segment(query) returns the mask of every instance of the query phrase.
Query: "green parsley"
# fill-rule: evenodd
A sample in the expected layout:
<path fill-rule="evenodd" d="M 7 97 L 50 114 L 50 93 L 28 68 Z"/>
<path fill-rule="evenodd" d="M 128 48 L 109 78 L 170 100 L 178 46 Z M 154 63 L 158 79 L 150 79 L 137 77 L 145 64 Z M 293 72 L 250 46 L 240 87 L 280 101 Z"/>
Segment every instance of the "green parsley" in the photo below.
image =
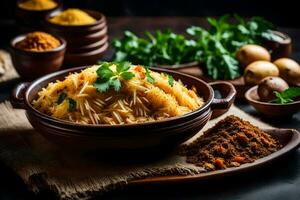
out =
<path fill-rule="evenodd" d="M 64 92 L 60 93 L 60 94 L 58 98 L 57 103 L 58 105 L 62 103 L 65 99 L 67 96 L 68 95 Z"/>
<path fill-rule="evenodd" d="M 174 84 L 174 78 L 170 75 L 166 73 L 164 73 L 164 77 L 165 75 L 168 79 L 168 83 L 172 88 Z"/>
<path fill-rule="evenodd" d="M 69 111 L 70 112 L 74 112 L 75 111 L 77 106 L 77 102 L 71 98 L 68 98 L 69 104 L 68 112 Z"/>
<path fill-rule="evenodd" d="M 155 79 L 151 76 L 150 71 L 148 67 L 144 67 L 145 71 L 146 71 L 145 76 L 146 74 L 146 78 L 149 83 L 154 84 L 155 83 Z"/>
<path fill-rule="evenodd" d="M 273 33 L 274 26 L 269 22 L 259 17 L 253 17 L 247 21 L 236 15 L 232 16 L 224 15 L 217 19 L 213 18 L 207 18 L 207 22 L 211 26 L 207 29 L 192 26 L 186 30 L 188 36 L 175 33 L 169 30 L 165 31 L 158 30 L 153 33 L 146 32 L 144 37 L 140 37 L 129 31 L 125 31 L 122 39 L 118 40 L 114 40 L 112 44 L 115 50 L 114 61 L 128 61 L 147 66 L 151 66 L 170 65 L 187 63 L 195 61 L 202 63 L 206 73 L 210 77 L 214 79 L 234 79 L 242 75 L 242 71 L 236 58 L 236 53 L 239 48 L 246 44 L 260 44 L 263 39 L 279 41 L 281 39 Z M 147 77 L 148 82 L 153 82 L 153 79 Z M 234 17 L 234 21 L 230 20 Z"/>
<path fill-rule="evenodd" d="M 132 65 L 128 62 L 124 62 L 114 63 L 102 62 L 96 72 L 98 77 L 96 81 L 93 85 L 99 92 L 105 92 L 111 88 L 115 90 L 115 91 L 119 91 L 121 88 L 121 81 L 124 80 L 128 80 L 132 79 L 135 75 L 131 72 L 129 70 L 131 66 Z M 111 70 L 110 67 L 113 65 L 117 66 L 116 67 L 116 71 Z"/>
<path fill-rule="evenodd" d="M 275 91 L 276 99 L 272 100 L 271 102 L 275 103 L 284 104 L 289 103 L 294 101 L 294 97 L 295 98 L 300 96 L 300 87 L 291 87 L 289 88 L 284 91 L 280 93 Z"/>

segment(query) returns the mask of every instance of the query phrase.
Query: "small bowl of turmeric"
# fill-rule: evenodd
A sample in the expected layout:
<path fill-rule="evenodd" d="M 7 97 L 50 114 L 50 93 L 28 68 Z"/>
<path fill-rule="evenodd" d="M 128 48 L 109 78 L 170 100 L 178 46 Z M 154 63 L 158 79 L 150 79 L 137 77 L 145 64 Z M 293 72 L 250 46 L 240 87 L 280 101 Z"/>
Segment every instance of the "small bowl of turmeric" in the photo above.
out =
<path fill-rule="evenodd" d="M 49 14 L 58 12 L 58 11 L 62 10 L 62 4 L 60 0 L 18 0 L 16 4 L 16 20 L 20 29 L 21 32 L 27 31 L 31 31 L 36 29 L 43 30 L 45 29 L 44 25 L 45 25 L 44 21 Z"/>
<path fill-rule="evenodd" d="M 106 20 L 105 16 L 101 13 L 96 11 L 84 9 L 73 8 L 69 8 L 60 12 L 53 13 L 48 16 L 46 20 L 47 28 L 48 32 L 58 35 L 62 37 L 66 40 L 68 44 L 65 56 L 72 59 L 65 59 L 65 66 L 74 66 L 73 64 L 76 63 L 75 66 L 79 66 L 96 63 L 103 56 L 107 49 L 108 38 L 107 35 L 107 27 Z M 94 48 L 85 48 L 92 46 Z M 95 52 L 99 52 L 96 55 Z"/>
<path fill-rule="evenodd" d="M 16 70 L 21 77 L 27 79 L 31 80 L 52 72 L 58 71 L 63 63 L 66 47 L 66 41 L 58 36 L 54 36 L 44 32 L 39 32 L 37 31 L 29 33 L 20 35 L 11 40 L 10 47 L 11 55 L 13 64 Z"/>

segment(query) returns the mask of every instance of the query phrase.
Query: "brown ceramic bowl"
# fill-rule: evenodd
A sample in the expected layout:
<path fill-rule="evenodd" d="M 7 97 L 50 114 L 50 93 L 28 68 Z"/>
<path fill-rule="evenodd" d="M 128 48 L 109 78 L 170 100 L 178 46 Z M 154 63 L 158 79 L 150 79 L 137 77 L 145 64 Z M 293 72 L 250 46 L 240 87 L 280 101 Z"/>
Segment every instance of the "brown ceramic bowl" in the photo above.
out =
<path fill-rule="evenodd" d="M 103 57 L 103 56 L 108 48 L 109 44 L 107 43 L 106 43 L 97 49 L 92 51 L 81 53 L 66 53 L 64 63 L 64 67 L 68 67 L 67 68 L 70 66 L 74 67 L 85 65 L 90 65 L 94 64 Z"/>
<path fill-rule="evenodd" d="M 18 4 L 20 2 L 25 1 L 27 0 L 19 0 L 18 2 L 17 0 L 16 11 L 16 21 L 20 32 L 28 32 L 36 30 L 45 30 L 45 21 L 46 17 L 61 10 L 63 6 L 60 0 L 56 0 L 57 4 L 58 4 L 56 8 L 45 10 L 39 10 L 41 11 L 35 10 L 27 10 L 19 7 Z"/>
<path fill-rule="evenodd" d="M 268 49 L 271 53 L 272 60 L 277 60 L 275 59 L 286 57 L 290 57 L 292 52 L 292 40 L 289 35 L 286 34 L 282 32 L 276 31 L 271 31 L 280 38 L 282 38 L 283 39 L 279 41 L 269 40 L 264 39 L 262 42 L 262 46 L 263 46 Z"/>
<path fill-rule="evenodd" d="M 98 32 L 90 34 L 86 34 L 79 36 L 65 36 L 62 34 L 56 34 L 66 39 L 66 40 L 68 44 L 67 50 L 70 46 L 70 48 L 79 48 L 83 46 L 89 45 L 97 42 L 101 40 L 105 37 L 107 36 L 107 27 L 105 27 L 105 28 Z"/>
<path fill-rule="evenodd" d="M 68 45 L 68 52 L 69 54 L 80 53 L 85 53 L 90 52 L 96 50 L 100 48 L 108 42 L 108 37 L 106 34 L 103 38 L 96 42 L 92 43 L 88 45 L 85 45 L 76 47 L 72 47 L 72 45 Z"/>
<path fill-rule="evenodd" d="M 49 22 L 48 20 L 58 14 L 60 13 L 58 12 L 52 13 L 47 16 L 46 21 L 47 27 L 48 27 L 50 31 L 56 31 L 58 35 L 59 34 L 64 34 L 67 36 L 71 34 L 72 35 L 76 35 L 89 34 L 101 31 L 102 29 L 106 27 L 106 20 L 105 15 L 99 12 L 85 9 L 80 9 L 87 13 L 98 21 L 94 22 L 96 23 L 85 25 L 76 25 L 72 26 L 60 25 Z"/>
<path fill-rule="evenodd" d="M 13 64 L 16 70 L 21 77 L 27 79 L 31 80 L 53 72 L 58 71 L 63 63 L 66 48 L 66 44 L 65 40 L 57 36 L 53 36 L 60 40 L 61 44 L 60 46 L 54 49 L 47 51 L 39 52 L 27 51 L 19 49 L 15 47 L 16 43 L 22 40 L 26 37 L 26 33 L 18 36 L 11 40 L 10 45 L 10 50 Z"/>
<path fill-rule="evenodd" d="M 258 86 L 254 86 L 248 90 L 245 94 L 246 99 L 249 103 L 251 105 L 259 112 L 263 113 L 265 116 L 275 118 L 279 118 L 291 116 L 299 111 L 300 111 L 300 100 L 285 104 L 280 104 L 265 102 L 260 101 L 257 91 Z"/>
<path fill-rule="evenodd" d="M 26 115 L 31 124 L 38 132 L 51 141 L 65 147 L 75 148 L 83 150 L 102 149 L 110 150 L 121 149 L 133 150 L 136 149 L 169 149 L 187 140 L 200 131 L 210 118 L 213 110 L 220 109 L 228 109 L 232 104 L 235 94 L 235 89 L 231 84 L 224 82 L 215 83 L 212 87 L 203 81 L 194 77 L 177 72 L 162 69 L 152 68 L 155 71 L 168 73 L 173 76 L 175 80 L 179 79 L 189 87 L 195 86 L 200 95 L 204 98 L 205 103 L 202 107 L 194 111 L 179 117 L 174 117 L 154 122 L 149 122 L 137 124 L 115 125 L 86 125 L 78 124 L 53 118 L 36 110 L 30 103 L 37 97 L 37 93 L 50 82 L 63 79 L 67 74 L 74 72 L 78 72 L 86 67 L 80 67 L 53 73 L 40 78 L 31 83 L 21 83 L 12 91 L 11 102 L 15 108 L 22 108 L 26 110 Z M 221 85 L 229 91 L 223 99 L 215 99 L 213 87 L 220 85 Z"/>

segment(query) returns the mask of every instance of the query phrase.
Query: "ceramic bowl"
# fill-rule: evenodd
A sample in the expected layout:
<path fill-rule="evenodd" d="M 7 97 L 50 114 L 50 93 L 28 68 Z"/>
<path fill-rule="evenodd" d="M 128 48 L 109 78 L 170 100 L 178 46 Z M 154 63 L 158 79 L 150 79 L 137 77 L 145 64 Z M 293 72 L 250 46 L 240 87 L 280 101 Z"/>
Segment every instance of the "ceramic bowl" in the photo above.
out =
<path fill-rule="evenodd" d="M 10 49 L 12 61 L 13 65 L 20 76 L 23 78 L 31 80 L 53 72 L 58 71 L 63 63 L 66 47 L 66 41 L 58 36 L 53 36 L 61 41 L 61 45 L 54 49 L 47 51 L 37 52 L 22 50 L 15 47 L 16 43 L 22 40 L 26 37 L 26 33 L 18 36 L 11 40 L 10 45 Z"/>
<path fill-rule="evenodd" d="M 269 40 L 263 39 L 262 43 L 262 47 L 263 46 L 271 52 L 272 61 L 273 60 L 277 60 L 275 59 L 286 57 L 290 57 L 292 52 L 292 40 L 289 35 L 286 34 L 282 32 L 276 31 L 271 31 L 280 38 L 282 38 L 283 39 L 279 41 Z"/>
<path fill-rule="evenodd" d="M 57 0 L 56 1 L 58 5 L 55 8 L 46 10 L 27 10 L 19 7 L 18 4 L 19 3 L 27 0 L 19 0 L 18 2 L 17 0 L 16 12 L 15 10 L 16 21 L 18 25 L 19 32 L 28 32 L 36 30 L 45 30 L 44 23 L 47 16 L 56 12 L 61 11 L 63 6 L 61 1 Z"/>
<path fill-rule="evenodd" d="M 85 150 L 102 149 L 111 150 L 122 149 L 126 150 L 145 149 L 159 149 L 159 150 L 172 148 L 192 137 L 201 130 L 211 117 L 213 111 L 220 109 L 228 109 L 231 105 L 235 96 L 235 89 L 231 84 L 224 82 L 220 82 L 210 85 L 201 80 L 194 77 L 177 72 L 162 69 L 152 68 L 155 71 L 168 73 L 173 76 L 175 80 L 179 79 L 189 87 L 195 86 L 200 96 L 202 96 L 205 102 L 202 107 L 194 111 L 179 117 L 174 117 L 158 121 L 136 124 L 114 125 L 86 125 L 78 124 L 53 118 L 36 110 L 30 103 L 37 97 L 37 93 L 50 82 L 63 78 L 70 73 L 78 72 L 86 67 L 80 67 L 53 73 L 40 78 L 31 83 L 19 83 L 12 93 L 11 102 L 15 108 L 21 108 L 26 110 L 26 115 L 29 121 L 38 132 L 51 141 L 64 147 Z M 220 85 L 228 91 L 225 97 L 221 99 L 215 99 L 213 88 Z"/>
<path fill-rule="evenodd" d="M 257 111 L 263 114 L 268 117 L 275 118 L 279 118 L 292 116 L 294 114 L 300 111 L 300 100 L 285 104 L 280 104 L 265 102 L 260 101 L 259 94 L 258 96 L 257 90 L 258 86 L 253 86 L 245 93 L 245 97 L 249 104 L 253 106 Z"/>

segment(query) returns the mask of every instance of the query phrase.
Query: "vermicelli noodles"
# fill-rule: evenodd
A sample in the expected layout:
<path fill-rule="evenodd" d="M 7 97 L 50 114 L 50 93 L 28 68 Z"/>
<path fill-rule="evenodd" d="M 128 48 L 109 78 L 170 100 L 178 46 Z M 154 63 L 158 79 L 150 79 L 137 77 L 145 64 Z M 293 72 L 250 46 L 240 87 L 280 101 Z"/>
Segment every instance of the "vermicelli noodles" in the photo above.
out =
<path fill-rule="evenodd" d="M 145 67 L 132 65 L 129 70 L 135 75 L 129 80 L 121 80 L 122 86 L 119 91 L 111 89 L 104 92 L 99 92 L 93 85 L 97 79 L 97 69 L 100 67 L 95 65 L 85 69 L 78 73 L 69 74 L 64 80 L 50 83 L 38 93 L 38 97 L 32 102 L 33 106 L 41 112 L 56 118 L 82 124 L 108 124 L 112 125 L 121 124 L 129 124 L 146 122 L 160 120 L 176 116 L 180 116 L 197 109 L 203 105 L 203 99 L 198 96 L 195 88 L 188 89 L 182 84 L 180 80 L 174 82 L 172 86 L 168 83 L 168 75 L 161 73 L 150 71 L 151 76 L 155 79 L 154 84 L 147 81 Z M 115 70 L 113 66 L 111 70 Z"/>

